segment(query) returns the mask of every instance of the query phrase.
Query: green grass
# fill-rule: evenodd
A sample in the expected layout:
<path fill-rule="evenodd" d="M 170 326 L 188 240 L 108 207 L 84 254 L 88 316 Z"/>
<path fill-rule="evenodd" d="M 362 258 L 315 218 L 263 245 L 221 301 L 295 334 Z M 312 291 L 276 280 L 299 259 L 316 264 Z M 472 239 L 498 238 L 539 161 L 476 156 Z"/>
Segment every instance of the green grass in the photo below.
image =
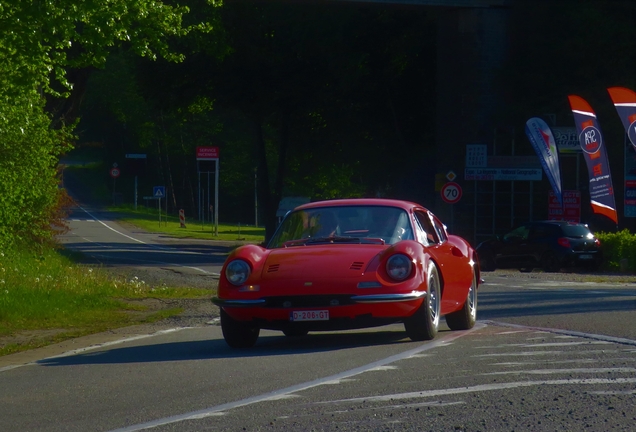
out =
<path fill-rule="evenodd" d="M 264 241 L 265 233 L 264 227 L 258 227 L 236 224 L 219 223 L 217 236 L 215 232 L 215 226 L 209 222 L 203 223 L 190 219 L 186 219 L 185 228 L 180 227 L 179 216 L 171 215 L 166 216 L 165 211 L 161 213 L 161 224 L 160 222 L 158 209 L 139 207 L 135 211 L 131 205 L 109 207 L 109 210 L 122 214 L 121 220 L 132 224 L 148 231 L 165 233 L 171 236 L 181 238 L 193 238 L 226 241 L 241 241 L 256 243 L 260 243 Z"/>
<path fill-rule="evenodd" d="M 0 251 L 0 338 L 28 331 L 40 331 L 41 336 L 25 343 L 0 345 L 0 355 L 28 349 L 83 335 L 139 323 L 156 321 L 180 313 L 180 309 L 148 311 L 133 301 L 148 298 L 203 298 L 212 296 L 212 291 L 193 288 L 152 287 L 137 279 L 113 278 L 102 269 L 75 264 L 71 259 L 54 250 L 48 250 L 41 254 L 34 254 L 23 249 Z"/>

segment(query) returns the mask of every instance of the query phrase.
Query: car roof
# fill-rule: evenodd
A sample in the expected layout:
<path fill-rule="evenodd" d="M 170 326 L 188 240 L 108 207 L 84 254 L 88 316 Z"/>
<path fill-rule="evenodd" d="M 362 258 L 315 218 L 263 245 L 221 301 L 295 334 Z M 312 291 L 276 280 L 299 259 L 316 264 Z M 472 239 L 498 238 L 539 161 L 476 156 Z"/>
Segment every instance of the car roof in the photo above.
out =
<path fill-rule="evenodd" d="M 388 206 L 401 208 L 407 211 L 415 207 L 427 210 L 419 204 L 408 201 L 392 199 L 378 198 L 350 198 L 348 199 L 338 199 L 318 201 L 301 205 L 295 208 L 295 210 L 300 210 L 338 206 Z"/>

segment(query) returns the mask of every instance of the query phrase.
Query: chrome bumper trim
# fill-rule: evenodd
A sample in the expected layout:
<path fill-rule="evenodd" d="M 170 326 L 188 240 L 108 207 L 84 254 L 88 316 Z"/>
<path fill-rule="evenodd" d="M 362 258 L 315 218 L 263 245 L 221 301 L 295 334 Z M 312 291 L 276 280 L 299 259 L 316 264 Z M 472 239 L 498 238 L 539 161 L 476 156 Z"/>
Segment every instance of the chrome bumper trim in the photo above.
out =
<path fill-rule="evenodd" d="M 401 294 L 380 294 L 368 295 L 352 296 L 351 300 L 357 303 L 377 303 L 396 302 L 409 301 L 418 299 L 428 294 L 424 291 L 412 291 L 411 293 Z"/>
<path fill-rule="evenodd" d="M 211 302 L 219 306 L 238 307 L 251 307 L 264 305 L 267 301 L 265 299 L 245 300 L 229 300 L 221 299 L 217 297 L 213 297 Z"/>

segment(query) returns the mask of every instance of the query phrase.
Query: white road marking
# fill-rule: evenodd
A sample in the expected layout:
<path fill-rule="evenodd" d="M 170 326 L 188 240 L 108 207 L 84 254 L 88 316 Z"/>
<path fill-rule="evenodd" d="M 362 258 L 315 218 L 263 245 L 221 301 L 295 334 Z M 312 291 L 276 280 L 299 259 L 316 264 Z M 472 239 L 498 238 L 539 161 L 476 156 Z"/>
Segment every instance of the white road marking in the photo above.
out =
<path fill-rule="evenodd" d="M 530 381 L 486 384 L 467 387 L 419 391 L 376 396 L 370 396 L 320 402 L 317 404 L 358 403 L 364 401 L 367 403 L 372 402 L 378 402 L 402 399 L 412 399 L 434 397 L 490 391 L 549 385 L 555 386 L 562 385 L 578 385 L 623 384 L 636 383 L 636 378 L 626 378 L 604 379 L 594 378 L 592 379 L 573 379 Z"/>
<path fill-rule="evenodd" d="M 143 430 L 200 418 L 208 417 L 217 413 L 240 407 L 271 400 L 275 398 L 322 385 L 326 383 L 354 376 L 400 360 L 409 358 L 416 354 L 442 346 L 451 341 L 482 329 L 486 326 L 478 322 L 472 330 L 454 332 L 413 349 L 346 371 L 330 376 L 299 384 L 241 400 L 227 403 L 196 411 L 139 424 L 117 429 L 111 432 L 129 432 Z"/>
<path fill-rule="evenodd" d="M 174 248 L 162 247 L 150 244 L 125 234 L 109 226 L 105 223 L 98 219 L 84 208 L 80 206 L 79 208 L 93 218 L 94 221 L 98 222 L 110 230 L 126 238 L 145 245 L 150 248 L 166 253 L 185 255 L 189 254 L 198 255 L 206 255 L 202 252 L 182 251 Z M 207 271 L 198 267 L 190 266 L 185 266 L 180 264 L 162 261 L 148 260 L 125 258 L 119 258 L 126 261 L 159 264 L 171 266 L 176 266 L 190 269 L 215 276 L 219 274 L 217 273 Z M 114 252 L 132 251 L 129 249 L 115 249 L 111 246 L 105 245 L 101 243 L 82 237 L 86 241 L 98 245 L 103 248 L 106 248 Z M 108 257 L 95 253 L 90 250 L 85 250 L 84 252 L 92 256 L 100 258 L 108 258 Z"/>
<path fill-rule="evenodd" d="M 511 328 L 534 330 L 538 332 L 550 333 L 570 336 L 574 336 L 582 338 L 598 340 L 619 344 L 636 346 L 636 340 L 588 333 L 573 331 L 569 330 L 555 329 L 526 326 L 495 321 L 485 320 L 484 323 L 488 325 Z"/>
<path fill-rule="evenodd" d="M 394 370 L 399 369 L 395 366 L 391 365 L 385 365 L 369 370 L 372 371 L 379 371 Z"/>
<path fill-rule="evenodd" d="M 533 356 L 554 355 L 558 355 L 567 353 L 562 351 L 547 351 L 529 352 L 520 352 L 498 353 L 474 355 L 470 357 L 477 358 L 489 358 L 496 357 L 517 356 L 521 356 L 519 357 L 528 356 Z"/>
<path fill-rule="evenodd" d="M 629 395 L 636 394 L 636 390 L 633 390 L 629 391 L 592 391 L 588 392 L 589 394 L 602 395 Z"/>
<path fill-rule="evenodd" d="M 548 362 L 544 361 L 542 362 L 538 361 L 516 362 L 509 362 L 491 363 L 491 366 L 500 366 L 509 367 L 526 366 L 538 364 L 547 364 L 545 363 L 554 364 L 583 363 L 584 364 L 595 364 L 603 362 L 628 361 L 636 361 L 636 358 L 621 357 L 617 358 L 612 357 L 603 359 L 593 358 L 580 359 L 558 360 L 558 361 L 550 359 Z M 603 351 L 603 353 L 608 353 L 608 351 Z"/>
<path fill-rule="evenodd" d="M 475 349 L 493 349 L 511 347 L 536 348 L 541 347 L 560 347 L 571 346 L 588 345 L 611 344 L 611 342 L 605 341 L 593 341 L 585 340 L 587 341 L 571 342 L 551 342 L 531 344 L 504 344 L 492 346 L 480 346 Z"/>
<path fill-rule="evenodd" d="M 482 375 L 488 376 L 501 375 L 538 375 L 574 373 L 632 373 L 636 372 L 636 368 L 574 368 L 570 369 L 540 369 L 530 370 L 508 371 L 502 371 L 479 374 Z"/>

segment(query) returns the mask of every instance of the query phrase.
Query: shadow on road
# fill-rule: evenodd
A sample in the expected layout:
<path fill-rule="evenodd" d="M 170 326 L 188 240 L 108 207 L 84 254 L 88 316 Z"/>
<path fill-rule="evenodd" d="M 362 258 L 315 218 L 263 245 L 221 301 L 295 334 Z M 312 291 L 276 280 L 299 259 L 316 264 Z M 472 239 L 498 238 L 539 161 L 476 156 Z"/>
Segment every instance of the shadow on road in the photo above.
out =
<path fill-rule="evenodd" d="M 238 350 L 229 348 L 223 339 L 176 342 L 110 349 L 105 351 L 96 351 L 69 356 L 45 359 L 36 362 L 44 366 L 60 366 L 104 364 L 148 363 L 230 358 L 263 357 L 281 356 L 336 351 L 358 347 L 379 346 L 391 344 L 414 344 L 407 337 L 404 331 L 384 331 L 375 332 L 345 333 L 311 333 L 307 336 L 302 338 L 290 338 L 283 336 L 271 335 L 261 336 L 254 348 Z"/>

